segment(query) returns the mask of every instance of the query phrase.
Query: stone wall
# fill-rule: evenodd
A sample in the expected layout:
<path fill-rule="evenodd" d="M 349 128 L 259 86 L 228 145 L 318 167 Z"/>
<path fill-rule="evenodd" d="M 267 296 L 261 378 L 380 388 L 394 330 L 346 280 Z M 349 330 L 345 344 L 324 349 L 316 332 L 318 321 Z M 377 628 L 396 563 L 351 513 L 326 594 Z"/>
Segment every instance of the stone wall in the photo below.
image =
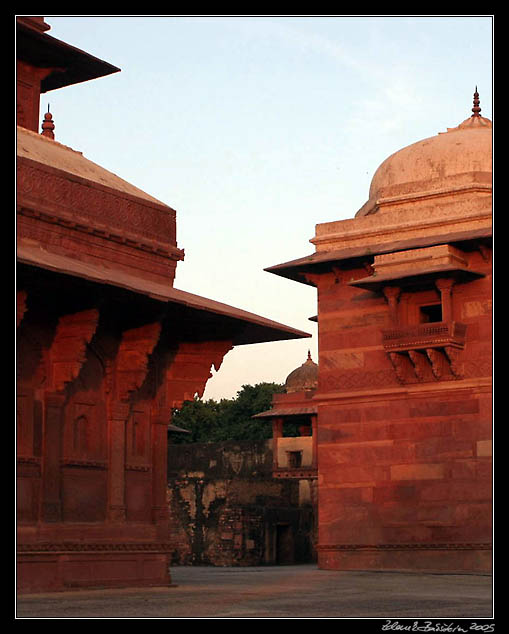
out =
<path fill-rule="evenodd" d="M 172 565 L 185 565 L 244 566 L 282 563 L 303 563 L 314 561 L 314 512 L 310 501 L 301 502 L 302 483 L 297 479 L 272 479 L 272 440 L 260 442 L 197 443 L 190 445 L 170 445 L 168 451 L 168 501 L 171 521 Z"/>

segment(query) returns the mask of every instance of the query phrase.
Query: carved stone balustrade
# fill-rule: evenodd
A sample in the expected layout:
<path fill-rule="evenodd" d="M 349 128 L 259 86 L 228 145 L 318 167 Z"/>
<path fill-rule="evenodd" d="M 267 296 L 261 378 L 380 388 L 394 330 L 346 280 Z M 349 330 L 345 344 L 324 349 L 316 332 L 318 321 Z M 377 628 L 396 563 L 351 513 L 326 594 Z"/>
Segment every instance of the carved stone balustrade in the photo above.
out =
<path fill-rule="evenodd" d="M 279 467 L 273 470 L 272 474 L 274 478 L 283 479 L 287 478 L 292 479 L 316 479 L 318 476 L 318 468 L 310 466 L 309 467 L 303 466 L 305 467 Z"/>
<path fill-rule="evenodd" d="M 383 344 L 385 351 L 398 352 L 421 349 L 446 347 L 451 346 L 462 349 L 465 343 L 466 325 L 459 322 L 451 321 L 453 322 L 434 322 L 394 328 L 382 330 Z"/>

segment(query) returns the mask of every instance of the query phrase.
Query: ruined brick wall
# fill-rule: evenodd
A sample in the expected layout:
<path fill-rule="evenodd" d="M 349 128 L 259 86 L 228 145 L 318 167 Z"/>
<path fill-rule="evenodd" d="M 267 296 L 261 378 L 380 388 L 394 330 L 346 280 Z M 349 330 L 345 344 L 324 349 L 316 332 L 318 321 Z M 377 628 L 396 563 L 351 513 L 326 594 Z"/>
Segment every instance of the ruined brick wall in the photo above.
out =
<path fill-rule="evenodd" d="M 294 563 L 312 561 L 314 557 L 313 533 L 314 527 L 314 514 L 311 504 L 299 505 L 299 480 L 277 480 L 272 478 L 272 440 L 260 442 L 229 442 L 209 444 L 171 445 L 168 450 L 168 503 L 170 511 L 171 539 L 173 546 L 172 565 L 213 565 L 217 566 L 238 565 L 244 566 L 277 563 Z"/>

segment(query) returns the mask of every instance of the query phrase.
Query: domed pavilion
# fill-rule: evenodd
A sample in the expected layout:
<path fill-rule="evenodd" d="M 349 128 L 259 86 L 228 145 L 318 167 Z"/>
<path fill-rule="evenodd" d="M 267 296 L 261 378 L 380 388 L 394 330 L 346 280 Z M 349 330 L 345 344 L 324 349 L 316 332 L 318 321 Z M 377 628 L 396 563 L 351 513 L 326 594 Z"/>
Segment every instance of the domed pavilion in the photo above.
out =
<path fill-rule="evenodd" d="M 316 479 L 316 406 L 312 400 L 318 385 L 318 366 L 312 359 L 309 351 L 305 362 L 290 373 L 286 379 L 283 393 L 274 394 L 271 408 L 252 417 L 272 421 L 273 433 L 273 477 L 282 478 Z M 284 431 L 285 423 L 297 424 L 300 432 L 300 437 L 285 437 Z"/>
<path fill-rule="evenodd" d="M 492 391 L 492 121 L 482 116 L 476 87 L 471 115 L 458 125 L 395 152 L 380 165 L 373 176 L 366 203 L 349 219 L 316 225 L 314 254 L 268 268 L 270 272 L 317 288 L 319 347 L 318 385 L 310 401 L 317 414 L 318 514 L 318 565 L 326 569 L 369 569 L 477 572 L 491 570 L 492 512 L 491 503 Z"/>

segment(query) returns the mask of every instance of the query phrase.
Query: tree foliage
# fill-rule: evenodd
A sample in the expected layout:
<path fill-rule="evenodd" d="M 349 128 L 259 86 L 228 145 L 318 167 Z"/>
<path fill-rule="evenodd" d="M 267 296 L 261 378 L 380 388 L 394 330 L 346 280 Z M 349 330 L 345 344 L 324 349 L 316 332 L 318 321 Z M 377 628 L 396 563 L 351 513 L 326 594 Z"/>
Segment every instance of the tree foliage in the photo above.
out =
<path fill-rule="evenodd" d="M 178 444 L 200 442 L 218 442 L 230 440 L 262 440 L 272 437 L 272 427 L 269 419 L 252 419 L 253 415 L 270 409 L 273 395 L 284 391 L 284 386 L 274 383 L 262 383 L 255 385 L 243 385 L 241 389 L 233 399 L 222 399 L 218 401 L 211 399 L 206 401 L 196 398 L 192 401 L 187 401 L 180 409 L 174 410 L 172 422 L 176 426 L 189 430 L 190 434 L 180 433 L 172 434 L 171 439 L 173 444 Z"/>

